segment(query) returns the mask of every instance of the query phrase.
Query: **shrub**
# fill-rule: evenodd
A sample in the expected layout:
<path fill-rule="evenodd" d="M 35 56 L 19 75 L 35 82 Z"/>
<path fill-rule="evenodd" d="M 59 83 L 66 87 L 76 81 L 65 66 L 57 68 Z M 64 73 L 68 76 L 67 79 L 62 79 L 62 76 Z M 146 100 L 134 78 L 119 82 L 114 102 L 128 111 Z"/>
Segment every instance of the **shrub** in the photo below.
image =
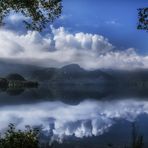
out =
<path fill-rule="evenodd" d="M 0 148 L 38 148 L 39 146 L 39 131 L 38 129 L 34 129 L 29 126 L 26 126 L 26 129 L 24 131 L 18 130 L 17 130 L 13 124 L 10 124 L 7 131 L 5 132 L 3 136 L 0 136 Z"/>

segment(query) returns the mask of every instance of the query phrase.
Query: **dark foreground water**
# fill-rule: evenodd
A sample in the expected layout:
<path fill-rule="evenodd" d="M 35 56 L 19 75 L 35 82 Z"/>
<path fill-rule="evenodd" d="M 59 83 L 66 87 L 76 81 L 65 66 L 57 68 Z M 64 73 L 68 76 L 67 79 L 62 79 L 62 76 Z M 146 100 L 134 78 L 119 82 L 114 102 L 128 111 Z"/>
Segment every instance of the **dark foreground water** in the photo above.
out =
<path fill-rule="evenodd" d="M 143 90 L 143 89 L 139 91 L 131 89 L 119 91 L 120 90 L 105 87 L 105 88 L 97 86 L 85 87 L 64 86 L 57 88 L 51 88 L 47 85 L 44 84 L 37 89 L 17 90 L 1 90 L 0 97 L 0 128 L 1 132 L 5 131 L 9 123 L 14 123 L 18 129 L 24 129 L 25 125 L 30 125 L 36 127 L 42 127 L 42 132 L 41 141 L 53 146 L 53 147 L 68 148 L 68 147 L 75 148 L 104 148 L 113 146 L 118 148 L 127 145 L 131 146 L 132 143 L 133 123 L 135 123 L 137 132 L 144 137 L 144 147 L 147 148 L 148 146 L 148 99 L 147 90 Z"/>

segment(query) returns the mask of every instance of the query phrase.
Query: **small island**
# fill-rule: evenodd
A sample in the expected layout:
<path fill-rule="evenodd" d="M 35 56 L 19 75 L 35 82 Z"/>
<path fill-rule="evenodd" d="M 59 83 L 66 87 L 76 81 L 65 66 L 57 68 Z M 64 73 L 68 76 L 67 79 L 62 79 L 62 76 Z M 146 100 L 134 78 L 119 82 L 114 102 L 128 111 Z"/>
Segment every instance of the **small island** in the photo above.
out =
<path fill-rule="evenodd" d="M 29 81 L 27 80 L 22 76 L 16 73 L 17 74 L 10 74 L 6 77 L 4 78 L 0 78 L 0 88 L 15 88 L 13 89 L 18 88 L 27 88 L 38 87 L 38 82 L 34 81 Z"/>

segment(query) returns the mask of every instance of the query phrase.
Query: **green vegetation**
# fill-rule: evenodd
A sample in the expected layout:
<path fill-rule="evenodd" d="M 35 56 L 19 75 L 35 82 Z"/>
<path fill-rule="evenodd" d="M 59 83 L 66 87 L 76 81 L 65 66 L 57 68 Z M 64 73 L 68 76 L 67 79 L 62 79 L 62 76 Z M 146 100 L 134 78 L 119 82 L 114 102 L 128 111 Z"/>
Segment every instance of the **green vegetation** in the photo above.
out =
<path fill-rule="evenodd" d="M 138 9 L 138 17 L 139 21 L 138 24 L 137 29 L 148 30 L 148 8 L 142 8 Z"/>
<path fill-rule="evenodd" d="M 22 76 L 18 74 L 11 74 L 9 75 L 5 78 L 0 78 L 0 88 L 7 88 L 11 89 L 20 88 L 31 88 L 38 87 L 38 83 L 35 81 L 29 81 L 27 80 Z"/>
<path fill-rule="evenodd" d="M 38 148 L 39 146 L 39 130 L 35 129 L 30 128 L 32 127 L 26 126 L 26 130 L 25 131 L 17 130 L 16 129 L 14 125 L 12 124 L 10 124 L 8 129 L 5 133 L 3 137 L 2 135 L 0 138 L 0 148 Z"/>
<path fill-rule="evenodd" d="M 62 4 L 61 0 L 0 0 L 0 23 L 1 25 L 5 24 L 3 22 L 4 18 L 8 16 L 12 11 L 15 13 L 20 13 L 27 18 L 28 18 L 23 21 L 25 24 L 27 29 L 35 30 L 40 31 L 46 27 L 46 24 L 53 21 L 60 16 L 62 9 Z"/>
<path fill-rule="evenodd" d="M 8 129 L 3 136 L 0 137 L 0 148 L 48 148 L 46 147 L 50 148 L 54 146 L 54 144 L 53 143 L 50 147 L 48 143 L 41 143 L 40 140 L 40 136 L 41 132 L 40 130 L 36 128 L 36 129 L 29 127 L 31 126 L 26 126 L 26 129 L 24 131 L 18 130 L 16 129 L 14 124 L 10 124 L 8 127 Z M 137 123 L 132 123 L 132 131 L 131 140 L 131 144 L 127 144 L 123 146 L 120 146 L 120 148 L 143 148 L 144 144 L 143 136 L 139 133 L 138 128 L 136 124 Z M 107 146 L 107 148 L 119 148 L 119 146 L 117 146 L 111 143 L 110 142 Z"/>
<path fill-rule="evenodd" d="M 139 134 L 138 129 L 138 128 L 134 122 L 132 125 L 132 148 L 143 148 L 144 143 L 143 138 L 143 136 Z"/>

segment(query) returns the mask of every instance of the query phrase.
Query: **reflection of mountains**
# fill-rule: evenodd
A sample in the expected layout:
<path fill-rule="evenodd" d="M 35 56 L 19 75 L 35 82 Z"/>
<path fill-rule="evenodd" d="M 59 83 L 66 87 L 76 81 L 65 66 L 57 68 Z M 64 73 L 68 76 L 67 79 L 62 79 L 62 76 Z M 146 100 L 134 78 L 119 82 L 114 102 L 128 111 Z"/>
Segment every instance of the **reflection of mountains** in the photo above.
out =
<path fill-rule="evenodd" d="M 4 90 L 8 93 L 1 92 L 0 95 L 0 103 L 1 105 L 6 104 L 13 104 L 32 103 L 46 101 L 52 101 L 59 100 L 64 102 L 68 104 L 77 104 L 82 101 L 86 99 L 104 100 L 121 99 L 135 98 L 144 100 L 148 97 L 148 93 L 147 89 L 140 89 L 134 88 L 134 89 L 122 87 L 104 85 L 88 85 L 90 86 L 80 85 L 57 85 L 55 84 L 51 86 L 51 85 L 43 83 L 37 88 L 26 89 L 26 92 L 22 89 L 10 89 Z"/>
<path fill-rule="evenodd" d="M 16 88 L 12 89 L 6 88 L 0 88 L 1 93 L 2 92 L 6 92 L 8 95 L 13 96 L 19 95 L 23 93 L 25 90 L 25 88 Z"/>
<path fill-rule="evenodd" d="M 83 69 L 79 66 L 75 64 L 71 64 L 62 68 L 43 68 L 37 69 L 30 73 L 30 79 L 33 80 L 40 81 L 40 85 L 38 89 L 27 89 L 24 92 L 24 88 L 18 89 L 20 88 L 11 88 L 2 89 L 2 91 L 6 91 L 8 94 L 0 93 L 0 98 L 4 97 L 6 102 L 26 102 L 26 103 L 30 102 L 48 100 L 61 100 L 68 103 L 78 103 L 83 100 L 89 98 L 98 99 L 102 99 L 125 98 L 148 98 L 148 70 L 123 71 L 117 70 L 101 70 L 87 71 Z M 10 96 L 15 95 L 19 95 L 17 94 L 22 94 L 12 99 Z"/>
<path fill-rule="evenodd" d="M 102 85 L 104 84 L 100 85 L 91 85 L 87 86 L 61 85 L 56 85 L 51 87 L 50 85 L 48 86 L 42 86 L 37 90 L 32 93 L 32 96 L 40 98 L 59 99 L 67 100 L 68 101 L 72 100 L 76 101 L 76 102 L 81 100 L 93 98 L 94 99 L 104 99 L 123 98 L 132 98 L 130 97 L 137 98 L 147 98 L 148 96 L 148 92 L 146 88 L 145 89 L 133 88 L 128 88 L 113 86 Z"/>
<path fill-rule="evenodd" d="M 88 98 L 100 99 L 107 98 L 123 98 L 123 97 L 127 98 L 129 97 L 144 98 L 148 97 L 148 90 L 147 92 L 148 84 L 148 70 L 136 70 L 132 71 L 118 70 L 99 70 L 89 71 L 82 69 L 79 65 L 74 64 L 66 66 L 62 68 L 47 68 L 40 70 L 35 70 L 32 76 L 33 78 L 42 82 L 48 83 L 47 86 L 44 86 L 40 88 L 37 93 L 39 93 L 35 95 L 39 97 L 44 95 L 44 98 L 60 98 L 69 101 L 71 99 L 76 101 Z"/>

